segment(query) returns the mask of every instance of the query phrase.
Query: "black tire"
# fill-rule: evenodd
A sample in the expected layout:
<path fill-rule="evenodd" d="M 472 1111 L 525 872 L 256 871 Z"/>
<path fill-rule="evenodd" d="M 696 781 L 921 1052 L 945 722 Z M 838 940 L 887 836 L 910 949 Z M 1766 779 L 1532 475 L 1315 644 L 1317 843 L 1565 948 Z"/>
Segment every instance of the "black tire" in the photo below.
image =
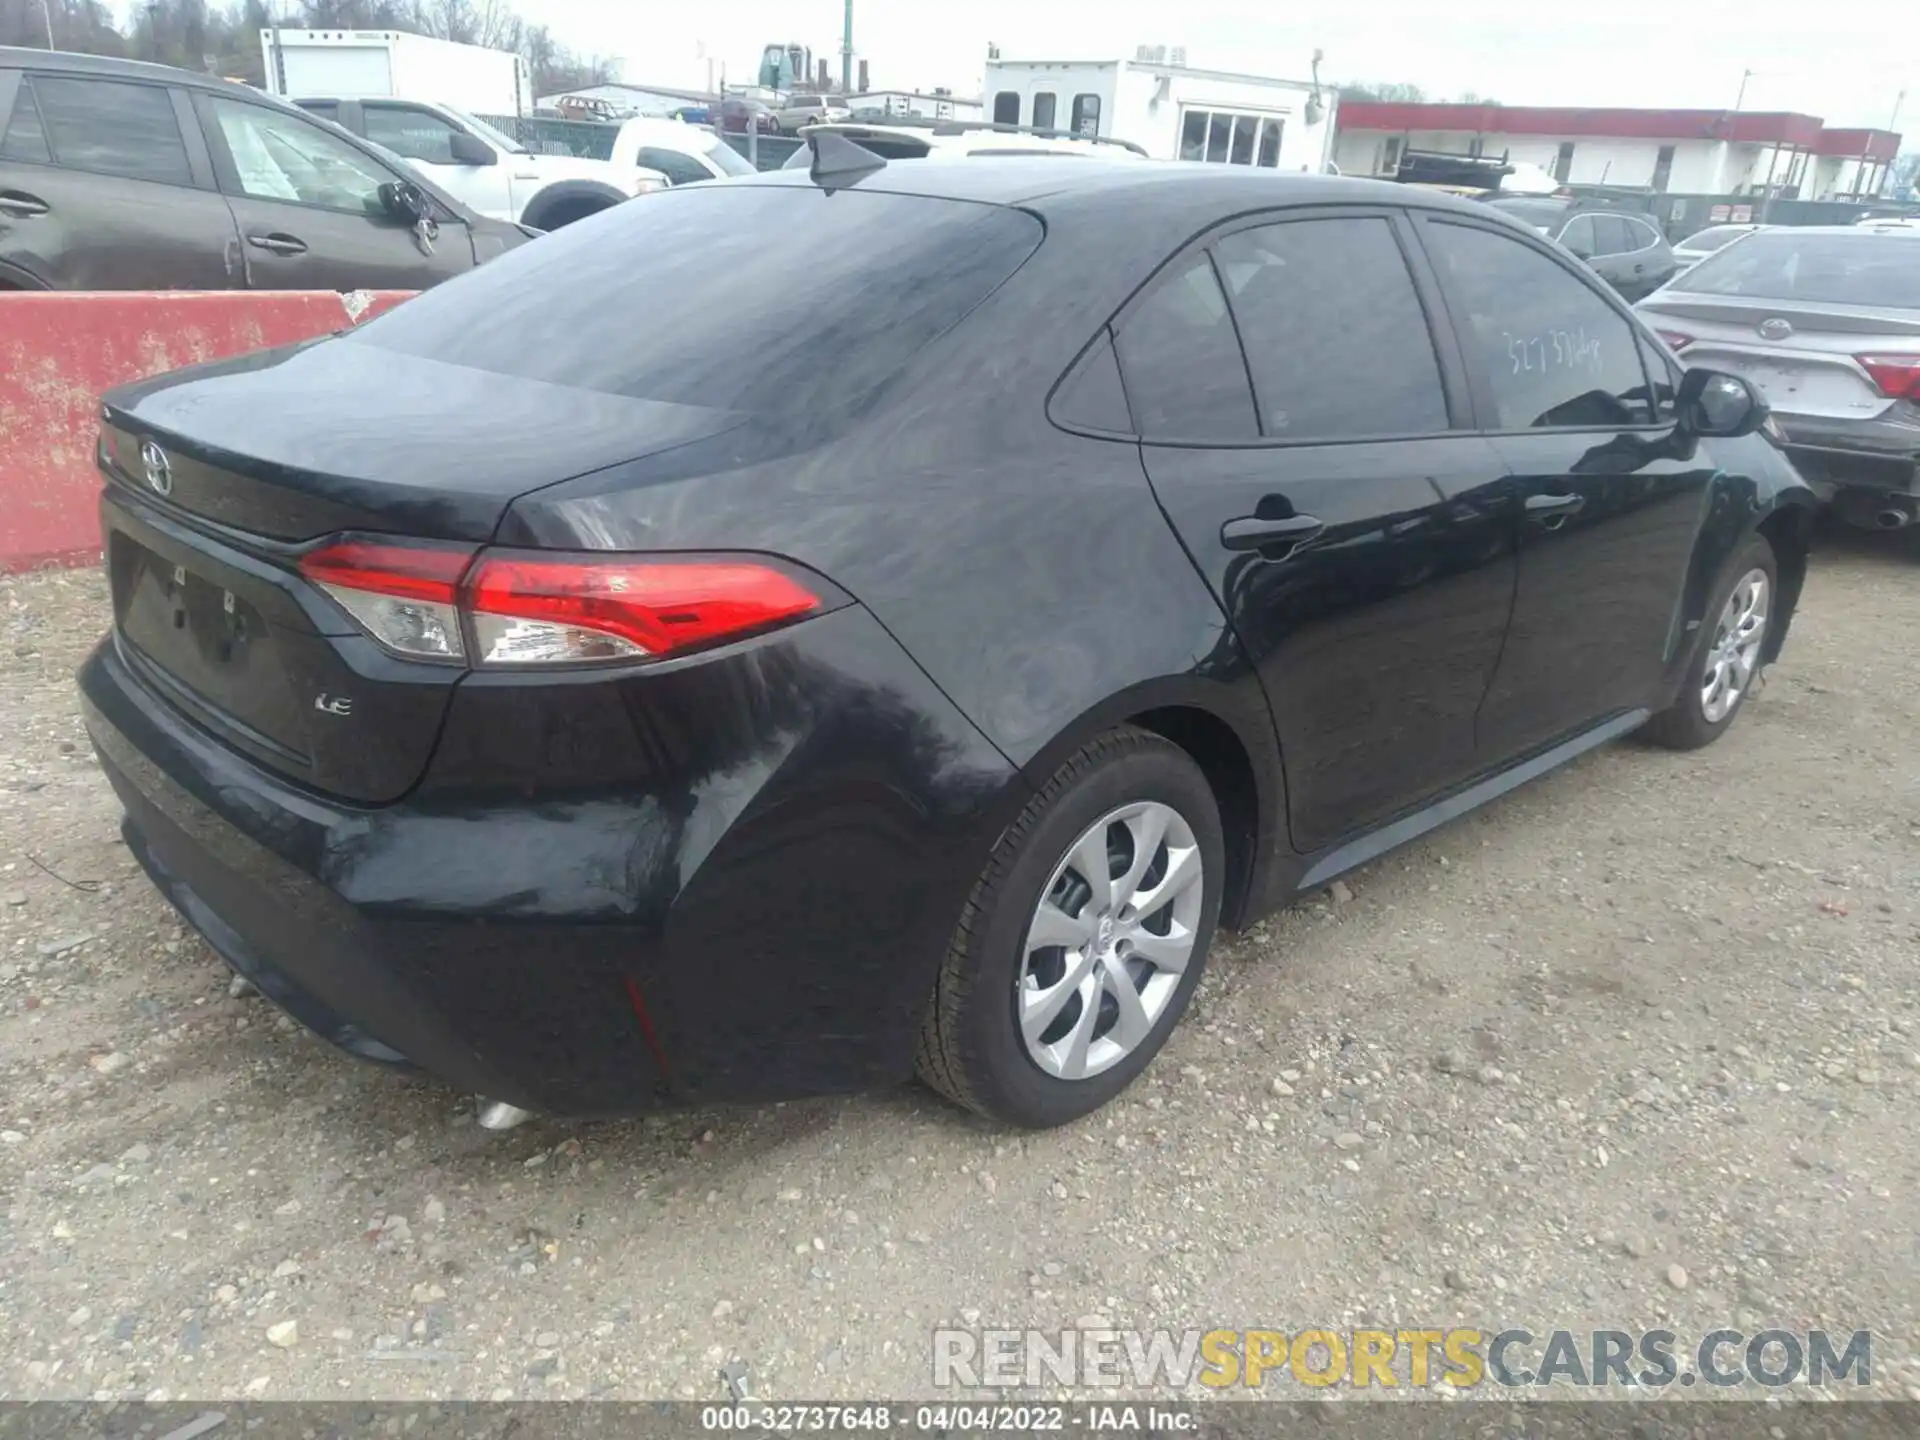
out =
<path fill-rule="evenodd" d="M 612 208 L 612 204 L 587 200 L 562 202 L 549 207 L 538 222 L 527 222 L 546 232 L 552 232 L 607 209 Z"/>
<path fill-rule="evenodd" d="M 1675 750 L 1699 749 L 1715 741 L 1732 725 L 1760 680 L 1764 659 L 1755 664 L 1754 674 L 1735 699 L 1731 708 L 1717 720 L 1707 719 L 1702 692 L 1722 613 L 1737 584 L 1755 569 L 1767 577 L 1768 615 L 1760 644 L 1763 656 L 1777 617 L 1779 594 L 1777 563 L 1773 549 L 1764 536 L 1751 534 L 1724 568 L 1716 584 L 1695 637 L 1695 648 L 1675 703 L 1652 718 L 1639 732 L 1647 741 Z"/>
<path fill-rule="evenodd" d="M 1064 763 L 1002 836 L 968 899 L 922 1025 L 916 1070 L 926 1083 L 960 1105 L 1007 1125 L 1038 1129 L 1061 1125 L 1090 1114 L 1118 1094 L 1149 1064 L 1180 1019 L 1199 980 L 1218 919 L 1225 849 L 1217 803 L 1201 770 L 1184 751 L 1159 736 L 1126 726 L 1094 738 Z M 1143 1040 L 1110 1068 L 1087 1078 L 1067 1081 L 1046 1073 L 1028 1052 L 1019 1029 L 1016 1009 L 1027 931 L 1048 882 L 1074 842 L 1104 815 L 1140 801 L 1156 801 L 1176 810 L 1191 831 L 1201 859 L 1203 895 L 1193 950 L 1170 998 Z"/>

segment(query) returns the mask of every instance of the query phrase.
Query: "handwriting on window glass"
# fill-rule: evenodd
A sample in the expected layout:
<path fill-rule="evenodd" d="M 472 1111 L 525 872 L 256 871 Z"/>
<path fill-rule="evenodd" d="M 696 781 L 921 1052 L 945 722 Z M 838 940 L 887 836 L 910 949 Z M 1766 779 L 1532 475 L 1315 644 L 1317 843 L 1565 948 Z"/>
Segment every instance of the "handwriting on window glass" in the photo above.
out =
<path fill-rule="evenodd" d="M 1597 373 L 1601 368 L 1601 343 L 1599 337 L 1588 337 L 1584 327 L 1573 330 L 1554 329 L 1531 336 L 1516 336 L 1509 332 L 1503 332 L 1514 375 L 1526 372 L 1548 372 L 1560 369 L 1588 370 Z"/>

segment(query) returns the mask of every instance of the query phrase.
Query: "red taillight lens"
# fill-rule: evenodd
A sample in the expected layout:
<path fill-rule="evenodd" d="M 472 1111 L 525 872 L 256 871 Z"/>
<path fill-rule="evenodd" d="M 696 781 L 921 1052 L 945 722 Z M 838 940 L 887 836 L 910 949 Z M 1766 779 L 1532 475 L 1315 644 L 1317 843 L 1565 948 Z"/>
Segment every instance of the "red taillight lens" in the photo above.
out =
<path fill-rule="evenodd" d="M 465 589 L 482 663 L 561 663 L 662 656 L 760 630 L 817 610 L 820 598 L 782 571 L 751 560 L 584 557 L 525 553 L 484 555 Z"/>
<path fill-rule="evenodd" d="M 749 557 L 647 557 L 502 551 L 475 553 L 474 548 L 352 538 L 317 548 L 299 561 L 302 574 L 326 590 L 381 645 L 402 656 L 493 665 L 566 664 L 656 658 L 749 634 L 818 611 L 823 603 L 813 591 L 781 569 Z M 462 621 L 470 626 L 476 653 L 468 657 Z"/>
<path fill-rule="evenodd" d="M 1885 356 L 1864 355 L 1855 357 L 1884 396 L 1893 399 L 1920 400 L 1920 356 Z"/>
<path fill-rule="evenodd" d="M 1664 329 L 1657 329 L 1656 334 L 1677 354 L 1693 343 L 1695 337 L 1681 332 Z"/>
<path fill-rule="evenodd" d="M 459 582 L 472 561 L 474 548 L 395 543 L 369 539 L 348 539 L 324 546 L 300 558 L 300 573 L 326 590 L 381 646 L 411 659 L 458 660 L 465 657 L 458 608 Z"/>

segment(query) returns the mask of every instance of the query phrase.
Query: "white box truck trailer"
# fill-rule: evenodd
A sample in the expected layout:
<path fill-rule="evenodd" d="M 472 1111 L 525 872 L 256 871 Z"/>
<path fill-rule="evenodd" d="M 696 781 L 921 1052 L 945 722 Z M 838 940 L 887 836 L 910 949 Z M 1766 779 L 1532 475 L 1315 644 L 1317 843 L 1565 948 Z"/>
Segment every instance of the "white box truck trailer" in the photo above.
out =
<path fill-rule="evenodd" d="M 534 100 L 526 59 L 514 53 L 388 30 L 310 30 L 265 28 L 261 32 L 267 92 L 287 98 L 323 96 L 351 99 L 382 97 L 411 99 L 453 106 L 472 114 L 520 117 L 530 112 Z"/>

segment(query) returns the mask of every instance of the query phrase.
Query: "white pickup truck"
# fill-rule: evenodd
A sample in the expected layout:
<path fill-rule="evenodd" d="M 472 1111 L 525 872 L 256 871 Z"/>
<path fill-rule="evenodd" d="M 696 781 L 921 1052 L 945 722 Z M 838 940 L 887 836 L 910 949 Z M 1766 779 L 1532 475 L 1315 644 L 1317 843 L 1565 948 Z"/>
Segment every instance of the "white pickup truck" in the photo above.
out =
<path fill-rule="evenodd" d="M 634 197 L 667 188 L 670 182 L 662 171 L 630 163 L 535 153 L 478 118 L 452 106 L 402 99 L 296 98 L 300 107 L 376 144 L 423 170 L 434 182 L 480 214 L 550 231 Z"/>

